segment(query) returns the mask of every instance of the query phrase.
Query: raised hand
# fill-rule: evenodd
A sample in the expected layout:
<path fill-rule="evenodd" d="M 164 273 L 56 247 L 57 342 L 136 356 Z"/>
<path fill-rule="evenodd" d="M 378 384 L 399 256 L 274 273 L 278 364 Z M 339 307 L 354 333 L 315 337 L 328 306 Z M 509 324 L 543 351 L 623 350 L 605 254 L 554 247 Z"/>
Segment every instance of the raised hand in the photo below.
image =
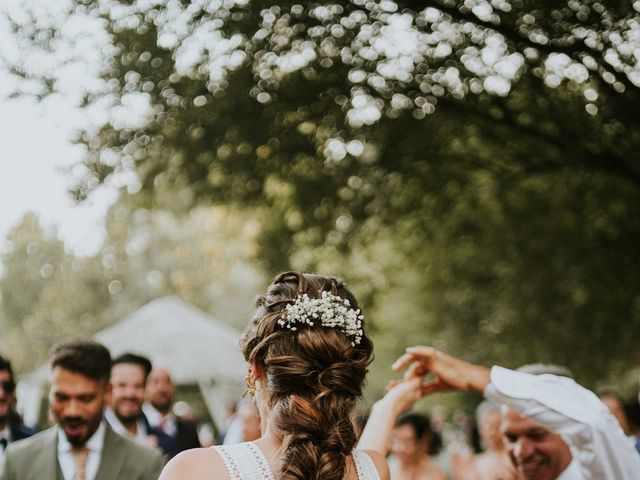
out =
<path fill-rule="evenodd" d="M 411 409 L 416 402 L 423 397 L 422 390 L 422 377 L 417 370 L 417 366 L 412 366 L 405 372 L 404 380 L 390 382 L 385 396 L 374 404 L 368 421 L 361 435 L 358 445 L 359 449 L 372 450 L 387 455 L 389 443 L 392 430 L 398 416 L 404 412 Z"/>
<path fill-rule="evenodd" d="M 412 377 L 422 377 L 432 374 L 436 377 L 421 386 L 422 396 L 437 392 L 467 390 L 482 392 L 490 382 L 489 368 L 469 363 L 428 346 L 408 347 L 405 353 L 391 366 L 394 370 L 399 371 L 408 366 Z"/>

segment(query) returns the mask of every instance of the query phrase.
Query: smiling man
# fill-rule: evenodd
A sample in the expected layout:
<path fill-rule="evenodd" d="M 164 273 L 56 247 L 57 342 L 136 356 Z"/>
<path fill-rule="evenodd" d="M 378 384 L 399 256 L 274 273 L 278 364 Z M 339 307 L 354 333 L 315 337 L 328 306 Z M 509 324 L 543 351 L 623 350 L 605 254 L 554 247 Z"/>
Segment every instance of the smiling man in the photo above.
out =
<path fill-rule="evenodd" d="M 505 409 L 502 418 L 502 430 L 508 454 L 517 470 L 525 479 L 548 480 L 564 478 L 560 475 L 566 475 L 566 478 L 571 478 L 572 452 L 560 435 L 551 432 L 535 422 L 510 409 Z"/>
<path fill-rule="evenodd" d="M 160 454 L 151 449 L 139 446 L 113 432 L 102 419 L 103 409 L 111 393 L 109 381 L 111 362 L 109 351 L 99 343 L 82 341 L 65 344 L 56 349 L 52 357 L 51 386 L 49 397 L 51 413 L 55 426 L 28 439 L 10 445 L 7 451 L 3 473 L 0 477 L 4 480 L 38 480 L 45 479 L 68 480 L 156 480 L 163 466 Z"/>
<path fill-rule="evenodd" d="M 410 365 L 405 385 L 431 373 L 436 378 L 420 386 L 420 394 L 411 396 L 409 404 L 420 396 L 437 392 L 469 390 L 483 393 L 485 397 L 503 406 L 501 428 L 509 455 L 516 469 L 525 480 L 638 480 L 640 469 L 640 458 L 613 416 L 596 395 L 565 376 L 538 371 L 515 371 L 496 366 L 491 369 L 466 362 L 430 347 L 411 347 L 393 366 L 397 370 Z M 371 434 L 379 435 L 388 431 L 381 417 L 372 413 L 375 428 L 366 429 L 359 446 L 372 445 Z M 395 398 L 391 389 L 389 398 Z"/>
<path fill-rule="evenodd" d="M 148 377 L 145 395 L 147 403 L 143 404 L 143 411 L 152 427 L 166 434 L 172 442 L 171 450 L 167 452 L 171 457 L 184 450 L 200 447 L 196 423 L 176 416 L 172 410 L 175 388 L 168 370 L 160 367 L 154 367 Z"/>
<path fill-rule="evenodd" d="M 16 384 L 11 363 L 9 360 L 0 355 L 0 467 L 4 460 L 4 453 L 8 444 L 28 437 L 35 433 L 33 430 L 23 425 L 20 417 L 15 411 L 16 398 L 15 394 Z"/>
<path fill-rule="evenodd" d="M 170 456 L 176 453 L 172 439 L 164 432 L 151 426 L 142 409 L 144 401 L 147 379 L 152 369 L 152 363 L 145 357 L 131 353 L 124 353 L 114 359 L 111 371 L 111 381 L 112 392 L 108 407 L 105 411 L 105 418 L 108 424 L 118 433 L 142 445 L 159 448 L 162 452 Z"/>

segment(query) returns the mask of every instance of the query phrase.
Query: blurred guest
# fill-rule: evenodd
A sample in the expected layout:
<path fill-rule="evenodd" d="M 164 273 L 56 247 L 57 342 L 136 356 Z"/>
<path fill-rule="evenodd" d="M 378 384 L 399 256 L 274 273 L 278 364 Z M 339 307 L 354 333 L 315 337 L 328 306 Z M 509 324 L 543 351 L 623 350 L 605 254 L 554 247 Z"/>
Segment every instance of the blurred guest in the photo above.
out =
<path fill-rule="evenodd" d="M 216 444 L 217 438 L 216 433 L 212 424 L 210 423 L 205 423 L 199 426 L 198 433 L 198 437 L 200 445 L 204 448 L 210 447 Z"/>
<path fill-rule="evenodd" d="M 103 420 L 103 409 L 111 392 L 109 381 L 111 362 L 109 351 L 99 343 L 79 341 L 59 346 L 53 353 L 49 396 L 51 415 L 57 425 L 25 440 L 11 444 L 7 450 L 4 468 L 0 476 L 4 480 L 40 480 L 47 479 L 86 480 L 156 480 L 162 468 L 162 458 L 158 452 L 138 445 L 114 433 Z"/>
<path fill-rule="evenodd" d="M 619 423 L 624 432 L 629 436 L 636 450 L 640 454 L 640 429 L 634 426 L 630 419 L 622 399 L 618 393 L 612 390 L 606 390 L 599 393 L 599 397 Z M 629 405 L 629 413 L 633 413 L 633 405 Z"/>
<path fill-rule="evenodd" d="M 638 397 L 633 399 L 627 406 L 627 417 L 629 421 L 630 435 L 635 445 L 636 450 L 640 453 L 640 394 Z"/>
<path fill-rule="evenodd" d="M 142 410 L 144 399 L 147 378 L 152 369 L 151 363 L 147 358 L 131 353 L 125 353 L 114 359 L 111 371 L 111 381 L 112 391 L 111 400 L 104 413 L 105 419 L 114 431 L 142 445 L 157 447 L 168 455 L 172 455 L 174 442 L 166 433 L 152 427 Z"/>
<path fill-rule="evenodd" d="M 242 422 L 243 442 L 248 442 L 256 440 L 261 437 L 261 428 L 259 412 L 256 406 L 252 402 L 241 406 L 238 412 L 238 415 Z"/>
<path fill-rule="evenodd" d="M 515 480 L 519 477 L 511 463 L 505 448 L 500 429 L 501 421 L 500 405 L 490 401 L 484 401 L 476 408 L 476 422 L 484 451 L 467 459 L 459 459 L 455 464 L 456 478 L 460 480 Z"/>
<path fill-rule="evenodd" d="M 20 416 L 16 413 L 15 408 L 16 401 L 15 390 L 16 384 L 10 360 L 0 356 L 0 465 L 3 461 L 4 457 L 4 452 L 9 443 L 26 438 L 34 434 L 34 430 L 27 427 L 22 423 Z"/>
<path fill-rule="evenodd" d="M 491 369 L 466 362 L 430 347 L 411 347 L 393 366 L 397 370 L 409 365 L 408 378 L 404 383 L 418 381 L 421 396 L 437 392 L 470 390 L 482 393 L 489 399 L 504 405 L 501 422 L 501 427 L 507 451 L 518 472 L 527 480 L 577 479 L 594 480 L 637 480 L 640 469 L 640 459 L 614 418 L 594 393 L 580 386 L 572 379 L 542 371 L 527 373 L 495 366 Z M 379 418 L 371 432 L 383 433 L 385 423 Z M 434 379 L 424 385 L 421 380 L 428 374 L 434 375 Z M 411 392 L 410 400 L 416 396 Z"/>
<path fill-rule="evenodd" d="M 196 423 L 176 416 L 172 410 L 173 400 L 175 389 L 169 373 L 166 369 L 155 367 L 148 376 L 145 395 L 146 401 L 142 408 L 151 426 L 165 433 L 172 441 L 170 457 L 184 450 L 200 447 Z"/>
<path fill-rule="evenodd" d="M 391 435 L 389 464 L 391 480 L 446 480 L 447 476 L 429 455 L 432 432 L 429 417 L 418 413 L 405 413 L 397 419 Z"/>
<path fill-rule="evenodd" d="M 244 400 L 239 403 L 236 415 L 228 430 L 223 442 L 224 445 L 235 444 L 245 442 L 253 441 L 261 437 L 260 423 L 260 419 L 258 411 L 251 401 Z"/>
<path fill-rule="evenodd" d="M 619 394 L 612 390 L 604 390 L 599 393 L 600 400 L 606 405 L 610 412 L 616 419 L 625 433 L 628 435 L 630 434 L 630 427 L 623 401 Z"/>
<path fill-rule="evenodd" d="M 224 410 L 224 420 L 221 427 L 218 431 L 217 437 L 218 439 L 218 443 L 222 444 L 229 428 L 233 421 L 236 417 L 237 412 L 238 402 L 230 402 L 225 405 Z"/>

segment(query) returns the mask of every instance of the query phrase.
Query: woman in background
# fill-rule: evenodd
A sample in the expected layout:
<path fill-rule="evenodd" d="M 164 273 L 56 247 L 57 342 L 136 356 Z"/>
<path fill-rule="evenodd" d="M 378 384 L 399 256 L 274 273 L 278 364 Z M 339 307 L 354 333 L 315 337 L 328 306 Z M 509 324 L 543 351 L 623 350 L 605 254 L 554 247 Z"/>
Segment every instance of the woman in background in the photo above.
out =
<path fill-rule="evenodd" d="M 432 433 L 430 419 L 425 415 L 411 412 L 401 415 L 396 422 L 391 436 L 389 465 L 391 480 L 446 480 L 447 476 L 429 455 Z"/>

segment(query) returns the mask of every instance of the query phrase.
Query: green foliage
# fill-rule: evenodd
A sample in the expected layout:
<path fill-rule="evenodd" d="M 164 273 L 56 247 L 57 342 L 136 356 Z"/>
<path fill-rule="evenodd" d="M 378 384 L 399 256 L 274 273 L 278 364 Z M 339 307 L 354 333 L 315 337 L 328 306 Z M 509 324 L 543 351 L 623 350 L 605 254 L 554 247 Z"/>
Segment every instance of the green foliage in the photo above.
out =
<path fill-rule="evenodd" d="M 257 247 L 255 239 L 259 232 L 259 225 L 247 214 L 238 214 L 222 207 L 202 208 L 178 215 L 167 211 L 138 208 L 125 197 L 110 210 L 107 221 L 108 242 L 99 254 L 114 307 L 119 306 L 116 316 L 128 314 L 132 305 L 141 305 L 153 299 L 166 295 L 174 295 L 240 328 L 244 327 L 254 299 L 265 281 L 254 259 Z"/>
<path fill-rule="evenodd" d="M 16 326 L 25 318 L 44 293 L 45 286 L 52 278 L 62 274 L 62 266 L 66 258 L 63 244 L 56 236 L 55 232 L 45 232 L 39 223 L 38 217 L 33 214 L 27 214 L 7 237 L 7 244 L 5 252 L 2 256 L 3 270 L 3 276 L 0 282 L 0 289 L 2 293 L 2 309 L 5 317 L 11 326 Z"/>
<path fill-rule="evenodd" d="M 120 268 L 106 266 L 108 281 L 131 301 L 171 290 L 206 308 L 202 289 L 214 272 L 201 270 L 203 256 L 155 240 L 155 236 L 181 231 L 180 243 L 197 234 L 173 219 L 161 228 L 160 212 L 148 233 L 139 230 L 135 215 L 153 216 L 156 209 L 184 212 L 197 205 L 237 205 L 259 221 L 254 254 L 272 271 L 293 267 L 341 273 L 363 299 L 379 349 L 373 388 L 379 390 L 389 374 L 385 365 L 408 344 L 422 342 L 444 346 L 473 360 L 511 364 L 541 360 L 566 363 L 577 371 L 580 380 L 592 384 L 632 366 L 640 328 L 639 201 L 640 101 L 636 4 L 626 2 L 564 1 L 370 1 L 296 3 L 283 1 L 239 1 L 212 2 L 75 0 L 62 19 L 93 19 L 105 32 L 90 55 L 72 49 L 64 59 L 84 65 L 88 56 L 97 58 L 103 81 L 80 89 L 87 110 L 108 107 L 109 121 L 79 132 L 78 141 L 86 147 L 86 173 L 74 192 L 81 199 L 102 182 L 119 181 L 131 192 L 110 225 L 112 243 L 102 254 Z M 54 51 L 65 43 L 65 34 L 52 18 L 15 22 L 25 50 Z M 30 79 L 43 78 L 42 89 L 64 90 L 66 78 L 55 71 L 41 71 L 24 55 L 13 71 Z M 128 249 L 142 234 L 147 248 L 131 257 Z M 190 273 L 185 281 L 173 269 Z"/>
<path fill-rule="evenodd" d="M 34 216 L 29 213 L 9 235 L 13 246 L 3 259 L 5 267 L 1 280 L 3 300 L 0 311 L 9 326 L 4 332 L 2 349 L 13 361 L 18 372 L 33 368 L 46 360 L 52 345 L 74 338 L 88 337 L 119 320 L 153 299 L 167 295 L 173 295 L 202 308 L 238 328 L 243 327 L 251 310 L 251 303 L 265 282 L 252 259 L 255 248 L 256 222 L 220 208 L 198 209 L 179 218 L 169 212 L 157 211 L 152 212 L 134 208 L 124 198 L 111 209 L 107 222 L 108 237 L 105 246 L 97 255 L 90 257 L 77 257 L 70 253 L 65 253 L 59 240 L 45 235 Z M 50 252 L 56 252 L 60 255 L 54 258 Z"/>

